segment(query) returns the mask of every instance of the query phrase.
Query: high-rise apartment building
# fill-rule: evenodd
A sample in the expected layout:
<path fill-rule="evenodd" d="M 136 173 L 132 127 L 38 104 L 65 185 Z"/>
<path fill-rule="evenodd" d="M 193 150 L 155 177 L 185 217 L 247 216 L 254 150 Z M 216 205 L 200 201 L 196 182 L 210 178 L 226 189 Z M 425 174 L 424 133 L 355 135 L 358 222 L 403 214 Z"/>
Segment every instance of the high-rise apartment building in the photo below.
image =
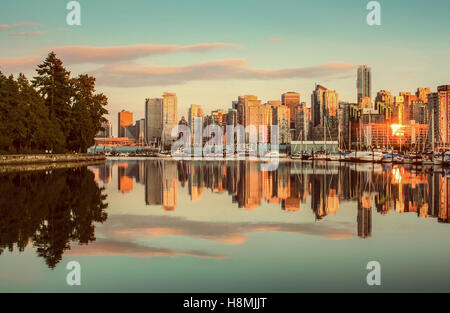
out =
<path fill-rule="evenodd" d="M 283 105 L 273 108 L 273 124 L 278 125 L 279 139 L 279 143 L 281 144 L 285 144 L 290 142 L 291 141 L 290 134 L 290 111 L 288 107 Z"/>
<path fill-rule="evenodd" d="M 293 140 L 306 140 L 307 138 L 307 131 L 309 119 L 308 115 L 309 113 L 306 107 L 306 103 L 303 102 L 295 107 L 295 112 L 294 110 L 295 118 L 294 116 L 295 122 L 295 129 L 294 136 Z"/>
<path fill-rule="evenodd" d="M 145 119 L 139 119 L 141 120 L 137 120 L 134 127 L 135 129 L 135 136 L 136 140 L 140 143 L 144 143 L 145 137 Z"/>
<path fill-rule="evenodd" d="M 231 125 L 236 126 L 237 124 L 237 110 L 232 108 L 231 107 L 228 111 L 227 118 L 227 125 Z"/>
<path fill-rule="evenodd" d="M 371 73 L 372 69 L 371 67 L 366 65 L 363 65 L 358 67 L 357 72 L 357 103 L 360 104 L 362 100 L 362 98 L 367 97 L 371 98 L 371 83 L 372 85 L 371 79 L 372 81 Z"/>
<path fill-rule="evenodd" d="M 404 101 L 403 115 L 404 117 L 404 123 L 409 123 L 409 121 L 413 119 L 413 105 L 418 99 L 416 95 L 415 94 L 411 94 L 411 92 L 400 92 L 399 95 L 403 97 Z"/>
<path fill-rule="evenodd" d="M 334 90 L 329 90 L 321 85 L 316 85 L 316 87 L 312 94 L 311 99 L 312 118 L 313 126 L 324 125 L 325 123 L 330 117 L 337 118 L 338 103 L 338 93 Z"/>
<path fill-rule="evenodd" d="M 311 100 L 312 120 L 312 126 L 316 126 L 322 124 L 323 112 L 323 94 L 325 90 L 327 90 L 328 89 L 320 85 L 316 85 L 316 87 L 311 96 Z"/>
<path fill-rule="evenodd" d="M 385 90 L 382 90 L 378 91 L 375 99 L 375 103 L 382 102 L 380 103 L 384 103 L 390 106 L 392 106 L 394 103 L 393 97 L 391 93 L 391 92 Z"/>
<path fill-rule="evenodd" d="M 194 126 L 194 119 L 198 117 L 204 118 L 204 114 L 203 110 L 200 105 L 195 104 L 191 104 L 190 108 L 188 110 L 188 123 L 191 129 L 191 132 L 193 132 Z"/>
<path fill-rule="evenodd" d="M 176 94 L 172 93 L 164 92 L 163 95 L 163 107 L 162 114 L 163 112 L 162 125 L 163 131 L 162 144 L 165 146 L 169 145 L 173 140 L 171 135 L 173 127 L 176 126 L 178 121 L 177 116 L 178 115 L 177 108 L 177 103 L 178 103 Z"/>
<path fill-rule="evenodd" d="M 300 93 L 294 92 L 287 92 L 281 95 L 282 102 L 282 105 L 286 105 L 289 109 L 290 113 L 290 128 L 295 128 L 295 110 L 296 106 L 300 104 Z"/>
<path fill-rule="evenodd" d="M 150 99 L 146 99 L 145 104 L 145 139 L 148 145 L 155 144 L 159 144 L 161 141 L 162 134 L 163 100 L 162 98 L 152 98 Z"/>
<path fill-rule="evenodd" d="M 324 102 L 324 110 L 327 118 L 328 117 L 337 117 L 338 105 L 338 93 L 334 90 L 325 90 L 323 94 Z"/>
<path fill-rule="evenodd" d="M 442 85 L 437 88 L 437 92 L 432 93 L 428 94 L 429 124 L 429 136 L 430 140 L 432 140 L 431 144 L 436 148 L 441 147 L 448 149 L 450 148 L 450 85 Z"/>
<path fill-rule="evenodd" d="M 125 110 L 122 110 L 122 111 L 118 113 L 118 137 L 126 137 L 126 128 L 133 125 L 133 113 Z"/>
<path fill-rule="evenodd" d="M 145 128 L 145 138 L 148 144 L 158 144 L 169 145 L 174 138 L 171 137 L 172 128 L 178 124 L 177 113 L 177 97 L 175 93 L 170 93 L 164 92 L 162 98 L 156 98 L 146 99 L 145 106 L 145 121 L 146 119 Z"/>
<path fill-rule="evenodd" d="M 258 97 L 254 95 L 245 95 L 243 96 L 239 96 L 238 99 L 237 103 L 235 103 L 238 115 L 238 124 L 242 125 L 245 127 L 251 124 L 251 118 L 249 115 L 249 107 L 252 106 L 259 106 L 262 102 L 256 98 Z"/>
<path fill-rule="evenodd" d="M 416 95 L 417 99 L 423 101 L 423 103 L 427 104 L 428 102 L 428 94 L 432 93 L 431 92 L 430 88 L 417 88 Z"/>
<path fill-rule="evenodd" d="M 391 92 L 384 90 L 380 90 L 379 92 L 378 90 L 375 100 L 374 109 L 378 111 L 379 113 L 384 115 L 386 120 L 390 120 L 394 109 L 394 99 L 391 93 Z"/>

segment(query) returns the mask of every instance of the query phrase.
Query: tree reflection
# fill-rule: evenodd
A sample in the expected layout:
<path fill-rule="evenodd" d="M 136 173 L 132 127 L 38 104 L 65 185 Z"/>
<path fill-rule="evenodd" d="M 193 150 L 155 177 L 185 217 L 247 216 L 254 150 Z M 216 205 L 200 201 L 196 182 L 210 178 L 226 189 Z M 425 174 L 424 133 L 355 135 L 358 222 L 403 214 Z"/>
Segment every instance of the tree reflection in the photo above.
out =
<path fill-rule="evenodd" d="M 0 254 L 6 249 L 13 251 L 15 244 L 19 251 L 23 251 L 30 241 L 36 249 L 38 255 L 44 258 L 49 268 L 54 268 L 62 258 L 64 251 L 70 248 L 71 241 L 76 241 L 80 244 L 87 244 L 96 239 L 94 222 L 104 222 L 108 218 L 105 210 L 108 206 L 103 188 L 99 188 L 94 179 L 94 174 L 85 167 L 61 170 L 56 170 L 50 173 L 44 172 L 25 172 L 0 175 Z"/>

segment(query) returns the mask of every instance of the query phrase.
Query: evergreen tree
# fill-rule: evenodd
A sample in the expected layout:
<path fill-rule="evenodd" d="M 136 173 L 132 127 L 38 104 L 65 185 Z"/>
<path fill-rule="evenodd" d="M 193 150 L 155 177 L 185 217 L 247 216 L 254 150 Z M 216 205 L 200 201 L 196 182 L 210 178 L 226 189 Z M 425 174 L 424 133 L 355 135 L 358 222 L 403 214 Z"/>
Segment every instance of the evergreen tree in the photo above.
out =
<path fill-rule="evenodd" d="M 59 131 L 59 127 L 55 126 L 49 118 L 49 114 L 48 109 L 45 105 L 44 100 L 30 84 L 26 77 L 21 73 L 17 81 L 19 86 L 20 101 L 24 109 L 23 112 L 24 122 L 26 130 L 26 135 L 24 145 L 24 152 L 36 152 L 50 150 L 56 146 L 62 146 L 65 141 L 63 134 Z"/>
<path fill-rule="evenodd" d="M 34 77 L 31 85 L 23 73 L 19 75 L 16 81 L 12 75 L 6 77 L 0 71 L 0 153 L 29 153 L 42 152 L 49 150 L 58 153 L 68 151 L 86 152 L 88 148 L 94 144 L 94 137 L 101 129 L 101 123 L 106 120 L 103 116 L 108 113 L 105 107 L 108 101 L 106 96 L 101 93 L 95 93 L 95 78 L 88 75 L 81 75 L 76 78 L 70 78 L 70 72 L 65 69 L 61 62 L 52 51 L 37 69 L 38 76 Z"/>
<path fill-rule="evenodd" d="M 95 94 L 95 78 L 87 75 L 80 75 L 78 78 L 73 80 L 74 91 L 73 104 L 71 113 L 70 132 L 68 140 L 68 149 L 80 152 L 86 152 L 87 149 L 94 144 L 94 137 L 101 129 L 101 123 L 107 120 L 102 116 L 109 112 L 104 108 L 107 104 L 107 98 L 103 93 Z"/>
<path fill-rule="evenodd" d="M 50 120 L 55 123 L 64 136 L 64 138 L 68 138 L 69 130 L 72 90 L 70 82 L 70 72 L 65 69 L 61 60 L 57 58 L 54 52 L 50 52 L 42 64 L 39 65 L 37 70 L 38 76 L 34 77 L 33 86 L 36 87 L 41 96 L 44 98 L 45 104 L 48 107 Z M 61 145 L 54 146 L 55 152 L 62 152 L 66 149 L 65 142 Z"/>

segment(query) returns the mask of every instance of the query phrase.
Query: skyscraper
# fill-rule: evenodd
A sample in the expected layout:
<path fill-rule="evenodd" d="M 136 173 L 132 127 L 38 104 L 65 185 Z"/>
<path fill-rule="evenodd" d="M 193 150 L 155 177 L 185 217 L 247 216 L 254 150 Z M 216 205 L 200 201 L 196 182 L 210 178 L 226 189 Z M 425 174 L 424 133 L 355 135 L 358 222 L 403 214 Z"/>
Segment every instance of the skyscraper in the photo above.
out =
<path fill-rule="evenodd" d="M 432 93 L 430 92 L 432 91 L 428 88 L 417 88 L 416 94 L 417 98 L 417 99 L 423 101 L 426 105 L 428 102 L 428 94 Z"/>
<path fill-rule="evenodd" d="M 429 122 L 429 138 L 435 143 L 434 148 L 441 147 L 450 148 L 450 85 L 442 85 L 437 88 L 437 92 L 428 94 Z"/>
<path fill-rule="evenodd" d="M 384 90 L 379 90 L 376 95 L 374 109 L 378 111 L 379 113 L 384 115 L 386 120 L 390 120 L 394 110 L 394 99 L 391 93 L 391 92 Z"/>
<path fill-rule="evenodd" d="M 332 117 L 337 117 L 338 105 L 338 95 L 336 91 L 334 90 L 325 90 L 323 94 L 324 102 L 323 100 L 324 106 L 324 110 L 327 118 Z"/>
<path fill-rule="evenodd" d="M 194 118 L 199 117 L 203 117 L 204 115 L 204 113 L 200 105 L 195 104 L 191 104 L 190 108 L 188 110 L 188 123 L 191 129 L 192 132 L 193 128 L 193 124 Z"/>
<path fill-rule="evenodd" d="M 316 85 L 316 87 L 311 96 L 311 100 L 312 120 L 312 126 L 316 126 L 322 124 L 323 112 L 323 94 L 325 90 L 327 90 L 328 89 L 320 85 Z"/>
<path fill-rule="evenodd" d="M 366 65 L 363 65 L 358 67 L 357 72 L 357 102 L 359 105 L 362 101 L 362 98 L 366 97 L 371 98 L 371 79 L 372 81 L 371 73 L 372 69 L 371 67 Z"/>
<path fill-rule="evenodd" d="M 273 124 L 278 125 L 279 139 L 279 143 L 281 144 L 285 144 L 290 142 L 291 141 L 290 134 L 290 130 L 289 126 L 290 122 L 290 112 L 288 107 L 283 105 L 273 108 Z"/>
<path fill-rule="evenodd" d="M 316 87 L 312 94 L 311 99 L 312 118 L 313 126 L 324 125 L 325 121 L 330 117 L 337 118 L 338 103 L 338 93 L 334 90 L 329 90 L 321 85 L 316 85 Z"/>
<path fill-rule="evenodd" d="M 238 124 L 245 126 L 243 127 L 250 125 L 249 106 L 260 105 L 261 101 L 257 99 L 257 96 L 253 95 L 245 95 L 243 96 L 239 96 L 238 99 L 237 103 L 234 104 L 237 110 L 238 116 Z"/>
<path fill-rule="evenodd" d="M 133 125 L 133 113 L 125 110 L 122 110 L 122 111 L 118 113 L 118 137 L 126 137 L 126 128 Z"/>
<path fill-rule="evenodd" d="M 177 97 L 175 93 L 163 92 L 163 107 L 162 111 L 163 115 L 162 122 L 163 133 L 162 144 L 165 146 L 170 145 L 172 139 L 171 135 L 173 127 L 176 126 L 178 121 L 177 116 Z"/>
<path fill-rule="evenodd" d="M 290 113 L 290 128 L 295 128 L 295 107 L 300 104 L 300 93 L 294 92 L 287 92 L 283 94 L 282 95 L 282 105 L 284 105 L 288 106 Z"/>
<path fill-rule="evenodd" d="M 150 99 L 146 99 L 145 104 L 145 139 L 148 144 L 158 144 L 161 142 L 162 130 L 162 120 L 163 98 L 152 98 Z"/>

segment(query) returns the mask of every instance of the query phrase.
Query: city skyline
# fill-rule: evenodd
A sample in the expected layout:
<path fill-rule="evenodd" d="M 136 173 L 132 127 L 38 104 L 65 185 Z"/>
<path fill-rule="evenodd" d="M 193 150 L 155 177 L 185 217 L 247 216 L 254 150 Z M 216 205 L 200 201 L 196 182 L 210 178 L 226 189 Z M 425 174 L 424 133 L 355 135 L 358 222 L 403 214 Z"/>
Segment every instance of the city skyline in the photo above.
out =
<path fill-rule="evenodd" d="M 33 75 L 31 69 L 49 49 L 57 53 L 74 74 L 87 72 L 97 77 L 98 90 L 107 94 L 110 101 L 108 119 L 115 123 L 115 116 L 123 109 L 132 111 L 137 119 L 145 117 L 141 99 L 157 97 L 164 91 L 176 92 L 179 99 L 179 117 L 186 116 L 190 104 L 200 104 L 205 111 L 228 107 L 238 94 L 255 94 L 261 99 L 271 100 L 288 91 L 299 92 L 306 100 L 316 82 L 338 92 L 340 100 L 356 102 L 354 70 L 359 64 L 369 64 L 374 68 L 372 95 L 379 90 L 388 90 L 394 95 L 406 90 L 412 91 L 418 86 L 429 87 L 445 85 L 449 68 L 445 62 L 449 21 L 444 16 L 449 2 L 441 1 L 433 6 L 412 0 L 406 5 L 382 1 L 382 26 L 370 27 L 365 22 L 367 11 L 363 0 L 358 6 L 348 0 L 337 3 L 326 1 L 320 3 L 288 1 L 278 8 L 274 3 L 262 2 L 255 14 L 248 14 L 255 9 L 251 3 L 231 2 L 225 6 L 200 1 L 189 5 L 179 2 L 150 4 L 138 0 L 125 11 L 135 17 L 125 25 L 116 22 L 124 11 L 121 4 L 82 2 L 82 26 L 70 27 L 65 24 L 65 8 L 56 6 L 49 1 L 34 3 L 26 2 L 27 12 L 21 9 L 25 2 L 17 1 L 5 1 L 5 10 L 0 13 L 1 28 L 0 35 L 5 44 L 0 47 L 0 63 L 5 74 L 22 72 Z M 165 21 L 156 13 L 171 10 L 173 22 Z M 268 24 L 260 17 L 267 12 L 273 13 L 274 23 Z M 248 17 L 237 23 L 229 23 L 229 16 Z M 120 83 L 108 79 L 115 74 L 120 77 Z M 411 48 L 404 45 L 404 41 L 414 43 Z M 152 12 L 152 20 L 145 15 Z M 124 76 L 122 70 L 131 74 Z M 318 22 L 317 16 L 324 17 Z M 441 49 L 428 49 L 435 46 Z"/>
<path fill-rule="evenodd" d="M 232 137 L 228 138 L 229 126 L 231 131 L 240 124 L 245 128 L 251 126 L 259 133 L 254 135 L 255 143 L 266 145 L 274 142 L 272 126 L 278 125 L 278 143 L 295 145 L 293 150 L 298 150 L 299 141 L 312 141 L 321 142 L 328 140 L 334 141 L 340 149 L 367 149 L 376 148 L 391 149 L 395 146 L 401 150 L 402 146 L 419 151 L 447 147 L 450 140 L 450 126 L 448 122 L 450 106 L 450 85 L 437 86 L 437 90 L 419 87 L 413 92 L 400 92 L 398 96 L 393 96 L 389 91 L 383 90 L 378 91 L 373 102 L 370 97 L 371 75 L 371 67 L 365 65 L 357 68 L 357 93 L 360 100 L 357 104 L 340 101 L 337 92 L 317 84 L 311 95 L 311 104 L 309 108 L 301 99 L 301 94 L 294 92 L 286 92 L 281 95 L 281 100 L 269 100 L 265 103 L 255 95 L 240 95 L 237 100 L 233 100 L 230 108 L 212 110 L 210 114 L 204 112 L 201 106 L 196 104 L 190 104 L 187 120 L 183 115 L 178 121 L 178 99 L 176 93 L 163 92 L 162 98 L 145 99 L 145 119 L 141 119 L 142 125 L 129 126 L 131 136 L 120 136 L 138 140 L 136 144 L 169 148 L 176 139 L 171 136 L 171 131 L 178 124 L 187 125 L 194 135 L 194 122 L 199 132 L 196 136 L 204 137 L 203 142 L 196 139 L 195 143 L 204 145 L 210 136 L 222 136 L 222 144 L 230 145 L 233 141 Z M 139 137 L 134 135 L 136 127 L 144 128 L 145 136 Z M 109 144 L 100 138 L 98 144 Z M 250 138 L 248 134 L 244 140 L 249 143 Z M 191 144 L 195 141 L 191 136 Z M 99 132 L 101 138 L 104 132 Z"/>

